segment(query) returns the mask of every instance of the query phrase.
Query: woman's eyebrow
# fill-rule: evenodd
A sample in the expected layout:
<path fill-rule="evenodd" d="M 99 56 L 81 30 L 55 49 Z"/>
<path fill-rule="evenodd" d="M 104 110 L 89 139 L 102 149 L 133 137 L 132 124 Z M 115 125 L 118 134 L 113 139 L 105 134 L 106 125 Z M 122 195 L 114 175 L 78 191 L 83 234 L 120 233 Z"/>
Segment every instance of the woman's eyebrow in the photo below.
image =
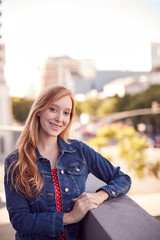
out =
<path fill-rule="evenodd" d="M 53 104 L 50 105 L 52 106 L 59 107 L 59 105 Z"/>
<path fill-rule="evenodd" d="M 69 108 L 65 108 L 65 110 L 71 111 L 71 109 Z"/>
<path fill-rule="evenodd" d="M 51 107 L 54 106 L 59 108 L 60 106 L 61 105 L 53 104 L 52 103 Z M 70 108 L 64 108 L 64 110 L 72 111 L 71 110 Z"/>

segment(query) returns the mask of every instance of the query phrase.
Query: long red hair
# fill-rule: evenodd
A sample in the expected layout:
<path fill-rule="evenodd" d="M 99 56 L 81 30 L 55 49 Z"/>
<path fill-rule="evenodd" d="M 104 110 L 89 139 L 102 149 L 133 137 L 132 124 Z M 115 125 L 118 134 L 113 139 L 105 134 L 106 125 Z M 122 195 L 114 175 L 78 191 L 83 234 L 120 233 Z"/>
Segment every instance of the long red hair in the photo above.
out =
<path fill-rule="evenodd" d="M 18 140 L 16 145 L 16 149 L 18 149 L 18 160 L 13 163 L 9 169 L 10 171 L 12 168 L 11 175 L 11 179 L 12 185 L 16 190 L 21 192 L 27 197 L 36 197 L 41 190 L 43 186 L 43 181 L 39 172 L 38 167 L 35 150 L 37 146 L 38 140 L 38 135 L 40 124 L 38 114 L 41 111 L 45 110 L 50 107 L 51 104 L 61 98 L 68 95 L 71 97 L 72 103 L 72 109 L 70 119 L 70 121 L 68 125 L 60 135 L 60 136 L 66 143 L 69 136 L 70 128 L 73 120 L 75 108 L 75 103 L 73 95 L 70 90 L 63 86 L 58 86 L 54 85 L 49 87 L 44 90 L 34 102 L 32 106 L 25 125 L 23 130 Z"/>

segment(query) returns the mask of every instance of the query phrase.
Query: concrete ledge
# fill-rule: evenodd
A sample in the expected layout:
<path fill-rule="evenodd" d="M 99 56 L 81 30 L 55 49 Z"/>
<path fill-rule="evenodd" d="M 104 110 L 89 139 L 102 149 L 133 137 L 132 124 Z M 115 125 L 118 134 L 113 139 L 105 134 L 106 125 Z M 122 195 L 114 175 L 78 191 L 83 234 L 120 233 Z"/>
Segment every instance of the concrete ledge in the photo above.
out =
<path fill-rule="evenodd" d="M 105 202 L 96 209 L 90 211 L 82 222 L 81 227 L 81 239 L 86 240 L 146 240 L 160 240 L 160 222 L 153 217 L 126 195 L 125 196 L 110 200 Z M 90 182 L 88 191 L 91 191 L 91 185 L 93 184 L 93 190 L 96 186 L 96 181 L 94 182 Z"/>
<path fill-rule="evenodd" d="M 112 200 L 107 201 L 100 206 L 96 209 L 91 211 L 82 222 L 81 235 L 81 239 L 86 240 L 92 239 L 93 240 L 117 240 L 121 239 L 122 240 L 156 240 L 160 239 L 160 223 L 155 218 L 150 215 L 137 204 L 127 196 L 123 196 Z"/>

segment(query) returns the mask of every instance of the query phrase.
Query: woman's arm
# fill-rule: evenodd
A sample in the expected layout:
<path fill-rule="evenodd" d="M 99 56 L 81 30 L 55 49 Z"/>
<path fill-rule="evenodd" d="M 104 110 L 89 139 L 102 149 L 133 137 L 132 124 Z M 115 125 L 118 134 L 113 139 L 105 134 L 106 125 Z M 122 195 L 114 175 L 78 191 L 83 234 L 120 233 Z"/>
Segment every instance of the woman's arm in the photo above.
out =
<path fill-rule="evenodd" d="M 83 193 L 76 199 L 72 199 L 76 203 L 75 204 L 72 211 L 64 214 L 63 221 L 64 225 L 71 224 L 81 221 L 84 218 L 88 211 L 89 211 L 96 208 L 102 203 L 106 200 L 120 196 L 121 196 L 128 192 L 130 188 L 131 182 L 131 180 L 129 176 L 120 171 L 120 167 L 115 167 L 106 159 L 87 145 L 81 142 L 80 144 L 82 144 L 80 149 L 83 149 L 82 157 L 85 159 L 89 172 L 90 172 L 98 178 L 103 181 L 107 183 L 96 191 L 96 193 Z"/>
<path fill-rule="evenodd" d="M 105 190 L 109 195 L 109 199 L 111 199 L 125 194 L 129 191 L 131 184 L 131 178 L 120 170 L 120 167 L 115 167 L 105 158 L 97 152 L 87 145 L 81 142 L 80 144 L 82 144 L 81 149 L 83 149 L 82 155 L 86 162 L 87 168 L 88 166 L 88 171 L 107 184 L 103 186 L 96 191 Z"/>

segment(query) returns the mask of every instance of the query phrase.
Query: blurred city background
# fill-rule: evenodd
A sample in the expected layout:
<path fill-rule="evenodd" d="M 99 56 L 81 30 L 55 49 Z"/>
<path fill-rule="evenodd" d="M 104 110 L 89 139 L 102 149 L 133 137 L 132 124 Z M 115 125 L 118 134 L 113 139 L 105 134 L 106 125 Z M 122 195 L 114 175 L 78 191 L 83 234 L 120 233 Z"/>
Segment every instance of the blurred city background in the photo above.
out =
<path fill-rule="evenodd" d="M 160 104 L 160 0 L 133 0 L 129 1 L 125 0 L 84 0 L 6 0 L 0 2 L 0 217 L 0 234 L 5 231 L 6 239 L 11 239 L 7 234 L 10 225 L 5 206 L 5 199 L 3 183 L 4 169 L 3 163 L 6 156 L 11 152 L 22 129 L 32 103 L 41 90 L 52 84 L 62 84 L 68 87 L 73 91 L 76 101 L 76 115 L 70 137 L 84 141 L 102 154 L 114 164 L 119 166 L 132 177 L 132 187 L 128 195 L 154 217 L 160 219 Z"/>

